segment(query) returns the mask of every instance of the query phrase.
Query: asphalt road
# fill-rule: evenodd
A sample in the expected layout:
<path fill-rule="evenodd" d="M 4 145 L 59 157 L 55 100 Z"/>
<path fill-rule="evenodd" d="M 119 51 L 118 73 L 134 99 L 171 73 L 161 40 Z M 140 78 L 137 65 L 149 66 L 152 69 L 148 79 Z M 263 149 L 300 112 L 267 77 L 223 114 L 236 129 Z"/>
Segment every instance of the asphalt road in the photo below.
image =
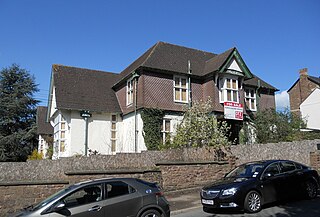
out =
<path fill-rule="evenodd" d="M 320 217 L 320 195 L 316 199 L 310 200 L 304 200 L 296 201 L 298 200 L 288 202 L 281 204 L 273 204 L 268 206 L 264 208 L 261 212 L 253 214 L 249 214 L 241 212 L 228 212 L 213 214 L 206 213 L 202 211 L 202 208 L 197 208 L 178 214 L 171 216 L 174 217 Z"/>

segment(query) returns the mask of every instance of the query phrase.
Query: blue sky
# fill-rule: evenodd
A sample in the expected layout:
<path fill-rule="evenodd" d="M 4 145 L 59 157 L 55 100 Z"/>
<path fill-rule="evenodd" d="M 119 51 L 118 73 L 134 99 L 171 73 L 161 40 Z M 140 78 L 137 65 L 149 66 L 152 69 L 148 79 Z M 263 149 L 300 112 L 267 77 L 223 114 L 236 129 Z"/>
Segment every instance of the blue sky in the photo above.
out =
<path fill-rule="evenodd" d="M 52 63 L 113 72 L 120 72 L 156 42 L 161 41 L 220 54 L 232 47 L 236 47 L 251 71 L 280 90 L 277 96 L 277 107 L 287 106 L 287 96 L 285 92 L 298 78 L 298 71 L 302 68 L 308 68 L 309 74 L 318 77 L 320 73 L 320 0 L 268 0 L 264 1 L 252 0 L 231 0 L 227 1 L 221 0 L 126 0 L 17 0 L 0 0 L 0 69 L 16 63 L 34 75 L 40 91 L 34 96 L 41 101 L 40 105 L 47 105 Z"/>

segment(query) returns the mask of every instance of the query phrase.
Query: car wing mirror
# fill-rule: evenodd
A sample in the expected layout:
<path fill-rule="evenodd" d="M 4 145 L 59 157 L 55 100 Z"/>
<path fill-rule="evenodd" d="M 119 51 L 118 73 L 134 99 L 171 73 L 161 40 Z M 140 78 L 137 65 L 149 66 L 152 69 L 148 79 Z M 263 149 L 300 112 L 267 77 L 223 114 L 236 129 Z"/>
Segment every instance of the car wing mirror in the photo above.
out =
<path fill-rule="evenodd" d="M 64 202 L 60 202 L 56 204 L 51 210 L 53 212 L 59 212 L 64 209 L 66 208 L 66 206 Z"/>

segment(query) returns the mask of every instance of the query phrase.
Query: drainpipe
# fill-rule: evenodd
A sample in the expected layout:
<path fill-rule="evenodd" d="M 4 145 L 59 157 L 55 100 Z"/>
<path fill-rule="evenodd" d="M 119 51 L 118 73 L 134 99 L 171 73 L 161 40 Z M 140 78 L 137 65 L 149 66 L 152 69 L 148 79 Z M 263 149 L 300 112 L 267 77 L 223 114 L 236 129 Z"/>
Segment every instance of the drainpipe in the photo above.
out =
<path fill-rule="evenodd" d="M 134 71 L 132 74 L 132 79 L 133 79 L 135 83 L 135 87 L 134 87 L 135 89 L 134 100 L 135 98 L 134 103 L 134 107 L 135 123 L 134 131 L 135 133 L 135 151 L 137 154 L 138 150 L 138 128 L 137 111 L 137 86 L 139 75 Z"/>
<path fill-rule="evenodd" d="M 85 150 L 85 156 L 88 156 L 88 123 L 89 119 L 91 116 L 91 115 L 90 111 L 81 111 L 80 114 L 80 116 L 84 118 L 85 122 L 85 144 L 84 142 Z"/>
<path fill-rule="evenodd" d="M 188 97 L 189 103 L 188 102 L 189 109 L 192 105 L 191 98 L 191 64 L 189 59 L 188 62 Z"/>

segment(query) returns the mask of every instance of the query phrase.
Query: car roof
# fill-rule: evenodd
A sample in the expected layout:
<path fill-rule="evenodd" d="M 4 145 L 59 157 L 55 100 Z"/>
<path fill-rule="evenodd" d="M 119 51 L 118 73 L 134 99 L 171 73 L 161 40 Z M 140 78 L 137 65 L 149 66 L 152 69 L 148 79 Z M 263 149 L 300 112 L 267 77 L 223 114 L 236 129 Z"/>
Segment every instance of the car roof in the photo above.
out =
<path fill-rule="evenodd" d="M 75 185 L 79 185 L 78 186 L 82 185 L 91 184 L 98 183 L 106 181 L 126 181 L 133 182 L 139 180 L 136 178 L 103 178 L 99 179 L 96 179 L 84 181 L 77 183 L 73 184 Z"/>

